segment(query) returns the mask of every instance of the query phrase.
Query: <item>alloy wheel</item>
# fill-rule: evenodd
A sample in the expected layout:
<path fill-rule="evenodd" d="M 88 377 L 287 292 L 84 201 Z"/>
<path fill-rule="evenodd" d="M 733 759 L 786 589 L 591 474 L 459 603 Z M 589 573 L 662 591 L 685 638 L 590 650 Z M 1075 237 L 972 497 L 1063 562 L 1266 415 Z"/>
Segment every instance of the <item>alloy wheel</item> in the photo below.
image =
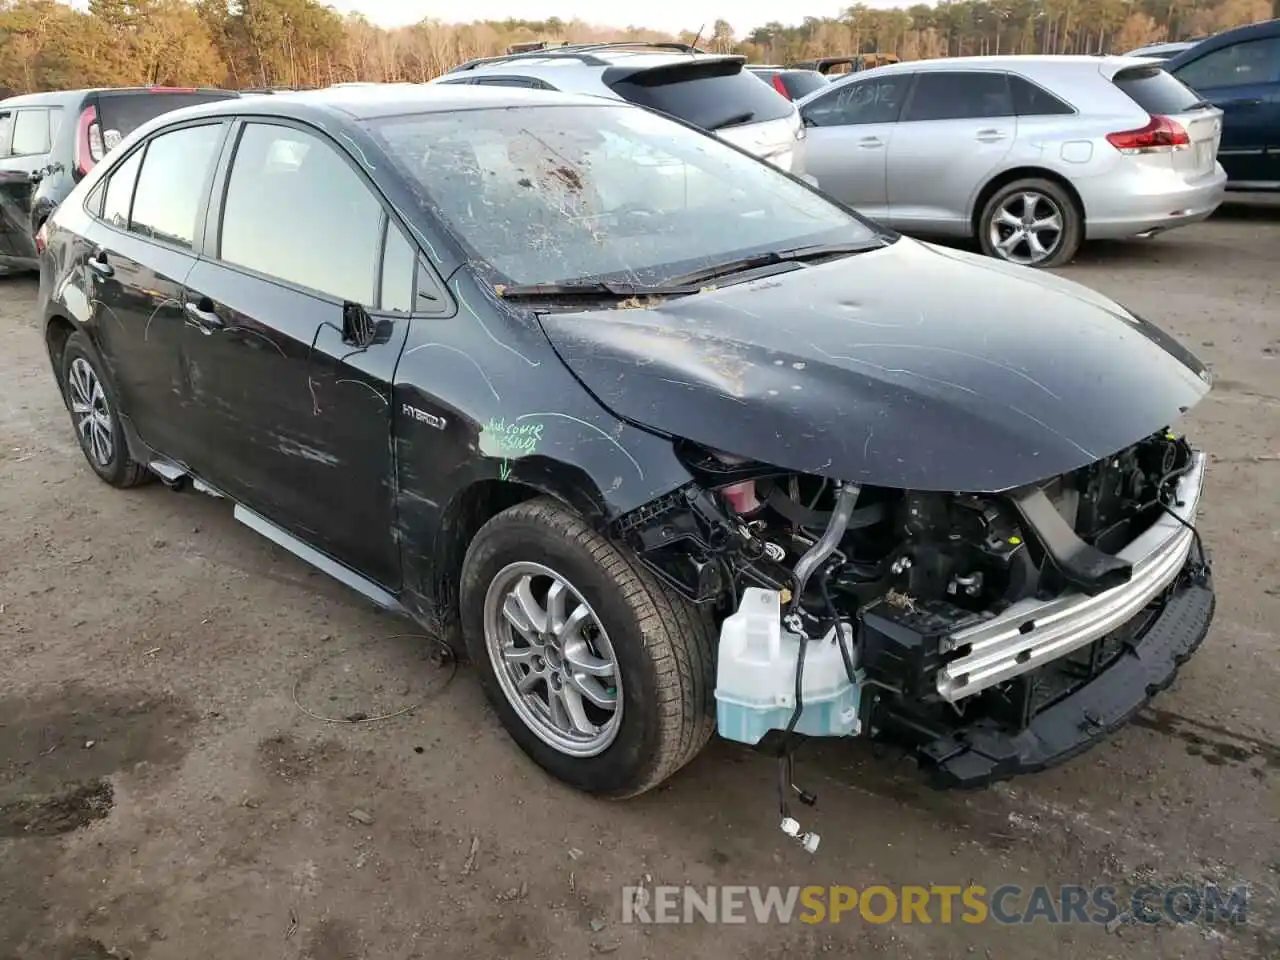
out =
<path fill-rule="evenodd" d="M 1065 226 L 1065 214 L 1056 201 L 1045 194 L 1032 190 L 1025 190 L 1008 197 L 997 207 L 988 225 L 991 246 L 1001 258 L 1016 264 L 1032 266 L 1050 259 L 1062 243 Z"/>
<path fill-rule="evenodd" d="M 539 739 L 568 756 L 593 757 L 605 751 L 618 735 L 622 714 L 621 674 L 608 635 L 593 608 L 566 578 L 540 563 L 518 562 L 505 567 L 492 579 L 484 600 L 484 638 L 487 652 L 501 691 L 523 721 Z"/>
<path fill-rule="evenodd" d="M 70 406 L 73 419 L 82 447 L 95 463 L 104 469 L 110 467 L 115 455 L 112 415 L 104 389 L 98 376 L 90 363 L 82 357 L 76 357 L 70 366 L 69 379 Z"/>

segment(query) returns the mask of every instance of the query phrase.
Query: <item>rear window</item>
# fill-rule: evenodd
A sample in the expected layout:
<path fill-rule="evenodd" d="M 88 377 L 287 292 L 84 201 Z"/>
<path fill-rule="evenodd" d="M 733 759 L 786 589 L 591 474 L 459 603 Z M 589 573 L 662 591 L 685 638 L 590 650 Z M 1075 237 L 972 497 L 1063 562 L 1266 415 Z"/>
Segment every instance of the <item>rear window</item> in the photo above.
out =
<path fill-rule="evenodd" d="M 704 129 L 715 129 L 729 124 L 756 123 L 787 118 L 793 109 L 792 103 L 742 68 L 741 63 L 733 60 L 678 61 L 680 62 L 635 72 L 622 68 L 612 68 L 605 73 L 604 80 L 613 91 L 629 102 L 673 116 Z"/>
<path fill-rule="evenodd" d="M 139 126 L 163 114 L 183 107 L 231 98 L 234 94 L 223 92 L 206 91 L 202 92 L 148 92 L 106 93 L 98 95 L 98 112 L 105 146 L 108 151 Z"/>
<path fill-rule="evenodd" d="M 782 82 L 792 99 L 799 99 L 818 89 L 827 86 L 829 82 L 822 74 L 815 72 L 782 73 Z"/>
<path fill-rule="evenodd" d="M 1149 114 L 1167 115 L 1184 112 L 1200 102 L 1202 98 L 1180 81 L 1162 68 L 1154 65 L 1148 67 L 1130 68 L 1117 73 L 1112 82 Z"/>

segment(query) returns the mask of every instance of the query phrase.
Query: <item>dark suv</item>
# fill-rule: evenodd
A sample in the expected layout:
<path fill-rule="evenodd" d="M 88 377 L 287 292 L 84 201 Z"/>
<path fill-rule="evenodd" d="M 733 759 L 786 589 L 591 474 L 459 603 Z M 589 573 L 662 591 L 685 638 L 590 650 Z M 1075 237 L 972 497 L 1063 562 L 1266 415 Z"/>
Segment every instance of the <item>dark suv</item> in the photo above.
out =
<path fill-rule="evenodd" d="M 0 101 L 0 272 L 38 269 L 38 244 L 36 236 L 41 225 L 78 182 L 117 143 L 144 122 L 178 107 L 239 96 L 235 92 L 211 89 L 152 87 L 65 91 L 16 96 Z"/>

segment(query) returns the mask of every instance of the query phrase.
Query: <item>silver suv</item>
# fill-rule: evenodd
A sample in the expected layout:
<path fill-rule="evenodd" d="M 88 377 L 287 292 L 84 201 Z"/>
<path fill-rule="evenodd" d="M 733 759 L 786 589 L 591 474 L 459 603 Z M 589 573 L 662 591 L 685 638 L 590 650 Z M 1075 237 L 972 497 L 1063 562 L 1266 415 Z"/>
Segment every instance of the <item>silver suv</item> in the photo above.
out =
<path fill-rule="evenodd" d="M 1117 57 L 1044 55 L 958 58 L 904 62 L 850 75 L 800 100 L 799 108 L 809 131 L 805 143 L 805 170 L 826 194 L 901 232 L 928 236 L 977 237 L 986 254 L 1019 264 L 1052 267 L 1070 261 L 1083 240 L 1146 236 L 1205 219 L 1222 202 L 1227 176 L 1216 159 L 1224 114 L 1151 60 Z"/>
<path fill-rule="evenodd" d="M 800 151 L 805 134 L 796 106 L 747 69 L 743 56 L 710 54 L 681 43 L 598 43 L 569 45 L 468 61 L 430 82 L 434 83 L 499 85 L 563 91 L 624 100 L 676 118 L 703 129 L 796 175 L 804 171 Z"/>

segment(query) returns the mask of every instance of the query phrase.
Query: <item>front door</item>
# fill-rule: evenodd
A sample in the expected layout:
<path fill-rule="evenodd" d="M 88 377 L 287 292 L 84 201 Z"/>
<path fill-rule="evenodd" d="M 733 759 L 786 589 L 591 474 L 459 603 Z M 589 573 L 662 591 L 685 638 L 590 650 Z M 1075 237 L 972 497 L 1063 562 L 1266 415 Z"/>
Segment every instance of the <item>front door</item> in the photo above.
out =
<path fill-rule="evenodd" d="M 890 144 L 896 132 L 896 122 L 910 78 L 906 73 L 841 83 L 805 105 L 801 112 L 807 131 L 804 143 L 804 172 L 816 178 L 822 191 L 870 218 L 884 221 L 888 215 L 887 166 Z"/>
<path fill-rule="evenodd" d="M 1245 41 L 1211 51 L 1182 65 L 1177 71 L 1177 78 L 1224 111 L 1222 136 L 1218 157 L 1233 186 L 1280 184 L 1280 36 Z"/>
<path fill-rule="evenodd" d="M 182 356 L 198 417 L 193 422 L 201 448 L 190 465 L 224 492 L 317 549 L 389 589 L 400 585 L 399 545 L 396 537 L 390 387 L 408 329 L 417 254 L 345 151 L 320 132 L 291 125 L 252 121 L 241 127 L 220 210 L 215 202 L 209 248 L 188 277 L 183 298 L 187 321 Z M 363 343 L 349 334 L 366 319 L 375 331 L 372 342 Z"/>
<path fill-rule="evenodd" d="M 969 202 L 1011 149 L 1016 138 L 1017 122 L 1007 76 L 1002 72 L 958 71 L 920 72 L 893 137 L 888 156 L 888 189 L 889 221 L 896 230 L 965 235 L 970 232 Z"/>

